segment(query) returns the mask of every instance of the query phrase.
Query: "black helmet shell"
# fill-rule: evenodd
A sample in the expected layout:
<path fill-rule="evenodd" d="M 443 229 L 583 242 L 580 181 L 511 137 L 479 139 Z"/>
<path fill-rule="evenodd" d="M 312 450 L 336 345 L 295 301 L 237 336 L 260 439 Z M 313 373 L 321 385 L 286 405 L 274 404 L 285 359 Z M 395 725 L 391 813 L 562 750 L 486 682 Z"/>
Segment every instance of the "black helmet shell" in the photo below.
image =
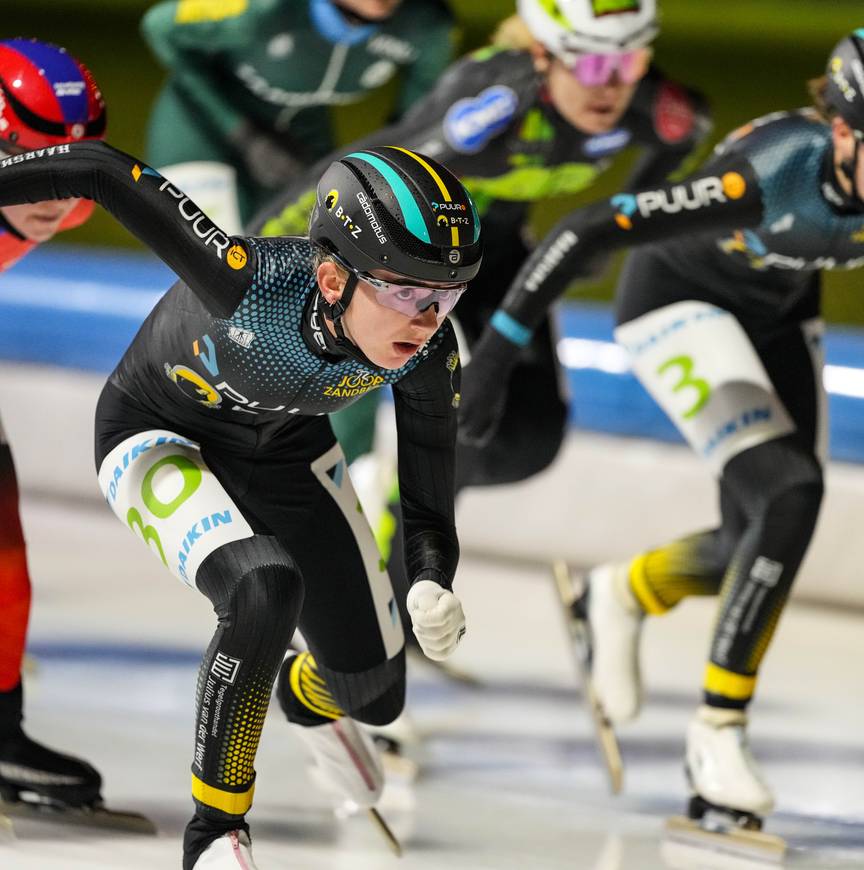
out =
<path fill-rule="evenodd" d="M 826 70 L 827 84 L 824 98 L 826 103 L 844 119 L 853 129 L 864 132 L 864 29 L 859 29 L 843 39 L 835 46 L 829 58 Z"/>
<path fill-rule="evenodd" d="M 385 269 L 420 281 L 444 283 L 465 282 L 476 276 L 481 261 L 480 222 L 474 203 L 461 182 L 439 163 L 419 153 L 395 146 L 383 146 L 353 152 L 332 163 L 319 181 L 309 234 L 312 240 L 335 253 L 357 270 Z"/>

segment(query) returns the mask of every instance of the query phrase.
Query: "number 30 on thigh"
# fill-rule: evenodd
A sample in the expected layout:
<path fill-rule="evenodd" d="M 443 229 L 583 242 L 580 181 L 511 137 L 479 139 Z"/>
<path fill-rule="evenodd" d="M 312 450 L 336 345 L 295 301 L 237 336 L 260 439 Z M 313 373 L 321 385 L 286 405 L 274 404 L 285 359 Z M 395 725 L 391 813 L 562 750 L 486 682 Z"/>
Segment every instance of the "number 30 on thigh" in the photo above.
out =
<path fill-rule="evenodd" d="M 141 483 L 141 498 L 151 514 L 161 519 L 167 519 L 199 489 L 203 476 L 200 467 L 187 457 L 181 454 L 175 454 L 164 457 L 156 462 L 146 473 Z M 179 494 L 168 502 L 164 502 L 154 493 L 153 480 L 157 472 L 166 467 L 173 465 L 182 476 L 183 484 Z M 150 524 L 145 525 L 140 512 L 137 508 L 132 507 L 127 511 L 126 522 L 133 531 L 138 529 L 146 546 L 154 545 L 164 565 L 168 568 L 168 564 L 160 537 L 156 529 Z"/>

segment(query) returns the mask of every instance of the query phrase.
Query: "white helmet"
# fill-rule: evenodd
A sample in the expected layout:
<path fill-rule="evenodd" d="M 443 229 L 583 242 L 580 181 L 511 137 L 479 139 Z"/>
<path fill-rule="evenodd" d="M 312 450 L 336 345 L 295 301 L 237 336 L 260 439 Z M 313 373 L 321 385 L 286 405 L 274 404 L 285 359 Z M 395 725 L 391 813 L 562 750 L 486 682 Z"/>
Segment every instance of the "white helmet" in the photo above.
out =
<path fill-rule="evenodd" d="M 607 53 L 627 51 L 648 45 L 656 36 L 659 29 L 657 19 L 656 0 L 517 0 L 518 12 L 535 38 L 552 53 L 567 62 L 580 53 Z"/>

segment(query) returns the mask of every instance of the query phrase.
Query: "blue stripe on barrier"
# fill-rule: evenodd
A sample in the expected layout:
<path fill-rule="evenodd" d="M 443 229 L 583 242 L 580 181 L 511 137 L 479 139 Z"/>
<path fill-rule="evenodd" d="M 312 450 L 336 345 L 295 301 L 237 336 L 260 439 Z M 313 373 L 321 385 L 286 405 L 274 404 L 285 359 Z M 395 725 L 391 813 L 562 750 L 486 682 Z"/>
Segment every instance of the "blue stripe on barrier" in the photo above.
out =
<path fill-rule="evenodd" d="M 183 666 L 196 667 L 201 664 L 202 655 L 200 651 L 175 646 L 143 645 L 84 640 L 80 641 L 37 641 L 29 640 L 27 646 L 27 653 L 40 660 L 59 660 L 65 664 L 98 662 L 104 664 L 159 666 Z"/>
<path fill-rule="evenodd" d="M 115 365 L 153 305 L 176 278 L 163 264 L 148 256 L 50 246 L 34 252 L 0 278 L 0 359 L 67 366 L 107 374 Z M 561 307 L 558 320 L 561 336 L 558 352 L 566 369 L 573 399 L 570 417 L 576 427 L 619 435 L 681 441 L 678 432 L 633 376 L 625 354 L 612 340 L 613 318 L 607 306 L 571 303 Z M 864 330 L 831 328 L 826 335 L 826 383 L 829 394 L 831 456 L 834 460 L 864 462 Z"/>
<path fill-rule="evenodd" d="M 176 280 L 176 276 L 158 260 L 147 256 L 53 246 L 34 251 L 9 271 L 0 275 L 0 358 L 14 361 L 53 364 L 98 372 L 110 372 L 125 351 L 144 319 L 165 290 Z"/>

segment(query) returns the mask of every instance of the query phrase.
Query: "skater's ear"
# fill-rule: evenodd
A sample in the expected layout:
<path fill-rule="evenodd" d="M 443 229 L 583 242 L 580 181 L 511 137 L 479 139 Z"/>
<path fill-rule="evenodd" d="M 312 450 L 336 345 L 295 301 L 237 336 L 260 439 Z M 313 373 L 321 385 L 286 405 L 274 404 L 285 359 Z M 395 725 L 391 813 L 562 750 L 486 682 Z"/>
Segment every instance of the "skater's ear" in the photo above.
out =
<path fill-rule="evenodd" d="M 319 288 L 326 302 L 332 305 L 340 300 L 347 280 L 347 274 L 344 269 L 332 260 L 325 260 L 317 266 L 316 276 Z"/>

